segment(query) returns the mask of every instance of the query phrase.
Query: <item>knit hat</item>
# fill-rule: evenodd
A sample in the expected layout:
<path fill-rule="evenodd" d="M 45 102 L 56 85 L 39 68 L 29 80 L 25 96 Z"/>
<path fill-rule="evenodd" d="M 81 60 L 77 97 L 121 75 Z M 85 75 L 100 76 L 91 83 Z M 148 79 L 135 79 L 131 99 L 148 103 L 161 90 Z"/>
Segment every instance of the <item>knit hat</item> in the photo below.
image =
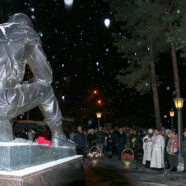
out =
<path fill-rule="evenodd" d="M 151 134 L 153 133 L 153 129 L 148 129 L 148 133 Z"/>

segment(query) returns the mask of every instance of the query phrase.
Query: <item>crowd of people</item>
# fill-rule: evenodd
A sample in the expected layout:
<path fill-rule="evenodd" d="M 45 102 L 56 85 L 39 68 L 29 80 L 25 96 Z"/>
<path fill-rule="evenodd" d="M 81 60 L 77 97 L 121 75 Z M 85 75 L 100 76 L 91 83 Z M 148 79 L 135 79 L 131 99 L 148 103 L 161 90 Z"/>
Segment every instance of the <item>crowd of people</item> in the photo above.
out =
<path fill-rule="evenodd" d="M 172 130 L 167 129 L 162 130 L 154 129 L 156 130 L 149 129 L 147 134 L 143 139 L 143 164 L 147 167 L 159 169 L 168 169 L 172 171 L 176 171 L 177 170 L 178 162 L 178 157 L 179 145 L 178 136 L 175 130 L 170 131 Z M 183 136 L 183 141 L 180 151 L 181 149 L 181 155 L 183 156 L 184 160 L 184 172 L 186 169 L 186 131 L 184 131 Z"/>
<path fill-rule="evenodd" d="M 169 169 L 176 172 L 178 163 L 178 155 L 179 145 L 178 136 L 175 130 L 170 130 L 163 127 L 161 130 L 157 129 L 148 129 L 148 130 L 141 128 L 117 127 L 111 128 L 99 127 L 95 129 L 91 128 L 87 130 L 83 130 L 82 126 L 78 126 L 77 129 L 69 130 L 64 130 L 65 136 L 76 144 L 76 148 L 77 154 L 84 155 L 85 159 L 90 149 L 94 147 L 98 147 L 102 152 L 105 156 L 111 159 L 115 154 L 120 161 L 123 150 L 129 148 L 133 151 L 136 164 L 136 169 L 141 162 L 146 168 L 160 169 Z M 51 138 L 51 134 L 49 128 L 39 128 L 36 130 L 30 129 L 26 129 L 16 129 L 14 132 L 15 137 L 27 139 L 31 141 L 35 141 L 40 135 L 49 141 Z M 183 140 L 181 152 L 184 159 L 184 170 L 186 170 L 186 131 L 184 131 L 183 136 Z"/>
<path fill-rule="evenodd" d="M 77 154 L 81 154 L 86 156 L 90 148 L 95 146 L 99 147 L 106 157 L 110 158 L 114 157 L 112 156 L 116 154 L 119 160 L 121 159 L 121 154 L 124 149 L 129 148 L 134 152 L 135 160 L 138 161 L 138 155 L 143 152 L 142 145 L 143 147 L 143 142 L 141 139 L 146 135 L 146 131 L 145 130 L 137 129 L 133 128 L 133 129 L 126 127 L 122 127 L 109 128 L 104 128 L 100 127 L 96 129 L 83 130 L 81 126 L 80 125 L 77 129 L 77 133 L 73 131 L 70 135 L 70 139 L 76 143 L 76 146 Z"/>
<path fill-rule="evenodd" d="M 43 137 L 48 140 L 51 140 L 51 133 L 48 127 L 44 127 L 44 128 L 39 127 L 37 128 L 14 128 L 14 138 L 22 138 L 33 142 L 36 141 L 37 138 L 39 137 Z"/>
<path fill-rule="evenodd" d="M 81 126 L 79 126 L 76 131 L 72 131 L 70 134 L 70 139 L 76 143 L 77 154 L 83 154 L 86 158 L 86 155 L 91 147 L 96 146 L 100 148 L 104 154 L 106 156 L 111 159 L 113 155 L 117 155 L 118 159 L 121 159 L 121 155 L 123 150 L 128 148 L 132 149 L 137 167 L 141 160 L 142 164 L 148 168 L 151 168 L 161 170 L 165 168 L 171 171 L 176 171 L 178 163 L 178 136 L 175 130 L 170 130 L 163 127 L 161 130 L 157 129 L 149 129 L 147 130 L 139 128 L 120 127 L 111 128 L 109 129 L 100 127 L 96 129 L 83 130 Z M 186 130 L 184 134 L 184 137 L 182 147 L 182 155 L 184 158 L 184 167 L 186 171 Z"/>

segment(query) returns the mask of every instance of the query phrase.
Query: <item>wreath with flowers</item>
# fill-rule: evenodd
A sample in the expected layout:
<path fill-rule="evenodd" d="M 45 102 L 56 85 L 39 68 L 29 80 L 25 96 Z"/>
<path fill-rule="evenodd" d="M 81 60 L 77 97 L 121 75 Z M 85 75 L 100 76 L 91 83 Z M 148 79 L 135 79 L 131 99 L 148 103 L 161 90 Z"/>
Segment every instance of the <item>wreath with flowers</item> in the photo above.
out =
<path fill-rule="evenodd" d="M 132 162 L 134 161 L 134 154 L 132 150 L 133 149 L 128 148 L 126 149 L 125 149 L 122 151 L 121 158 L 123 161 L 127 161 Z"/>
<path fill-rule="evenodd" d="M 103 153 L 102 153 L 100 148 L 96 146 L 92 146 L 94 147 L 91 147 L 87 156 L 90 160 L 98 160 L 104 156 Z"/>
<path fill-rule="evenodd" d="M 134 161 L 134 155 L 127 153 L 123 154 L 122 153 L 121 159 L 125 161 L 132 161 L 130 162 Z"/>

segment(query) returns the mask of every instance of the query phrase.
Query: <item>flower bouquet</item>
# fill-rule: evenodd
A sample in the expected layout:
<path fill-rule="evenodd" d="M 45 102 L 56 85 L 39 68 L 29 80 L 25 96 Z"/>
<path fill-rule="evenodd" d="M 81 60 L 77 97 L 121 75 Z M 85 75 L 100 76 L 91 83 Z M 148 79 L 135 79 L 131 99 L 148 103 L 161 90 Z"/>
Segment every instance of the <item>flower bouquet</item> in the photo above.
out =
<path fill-rule="evenodd" d="M 89 159 L 90 161 L 91 159 L 91 163 L 92 161 L 93 166 L 97 165 L 97 164 L 99 161 L 102 156 L 103 158 L 103 154 L 101 152 L 100 148 L 96 146 L 92 146 L 94 147 L 91 147 L 87 156 Z"/>
<path fill-rule="evenodd" d="M 131 164 L 134 160 L 134 154 L 132 149 L 128 148 L 126 149 L 125 149 L 122 151 L 121 158 L 126 168 L 129 168 Z"/>
<path fill-rule="evenodd" d="M 48 146 L 52 146 L 52 145 L 51 141 L 47 140 L 43 137 L 39 136 L 36 140 L 37 143 L 40 144 L 47 144 Z"/>

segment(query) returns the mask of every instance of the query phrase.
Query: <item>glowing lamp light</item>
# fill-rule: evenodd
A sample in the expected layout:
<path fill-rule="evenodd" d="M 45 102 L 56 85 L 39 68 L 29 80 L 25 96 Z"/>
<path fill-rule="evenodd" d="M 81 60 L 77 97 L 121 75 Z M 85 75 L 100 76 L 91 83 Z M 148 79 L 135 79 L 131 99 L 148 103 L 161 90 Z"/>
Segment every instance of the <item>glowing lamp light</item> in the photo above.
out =
<path fill-rule="evenodd" d="M 170 117 L 174 117 L 174 111 L 170 111 Z"/>
<path fill-rule="evenodd" d="M 97 112 L 97 114 L 96 112 L 97 118 L 101 118 L 102 117 L 102 113 L 101 112 Z"/>
<path fill-rule="evenodd" d="M 108 18 L 107 17 L 104 21 L 105 26 L 108 28 L 110 25 L 110 19 Z"/>
<path fill-rule="evenodd" d="M 64 0 L 65 5 L 70 6 L 73 4 L 73 0 Z"/>
<path fill-rule="evenodd" d="M 183 108 L 184 99 L 182 98 L 175 98 L 174 100 L 175 106 L 178 110 L 179 109 Z"/>
<path fill-rule="evenodd" d="M 98 104 L 102 104 L 102 101 L 100 100 L 97 101 Z"/>
<path fill-rule="evenodd" d="M 96 89 L 95 91 L 94 89 L 93 94 L 97 94 L 98 93 Z"/>

